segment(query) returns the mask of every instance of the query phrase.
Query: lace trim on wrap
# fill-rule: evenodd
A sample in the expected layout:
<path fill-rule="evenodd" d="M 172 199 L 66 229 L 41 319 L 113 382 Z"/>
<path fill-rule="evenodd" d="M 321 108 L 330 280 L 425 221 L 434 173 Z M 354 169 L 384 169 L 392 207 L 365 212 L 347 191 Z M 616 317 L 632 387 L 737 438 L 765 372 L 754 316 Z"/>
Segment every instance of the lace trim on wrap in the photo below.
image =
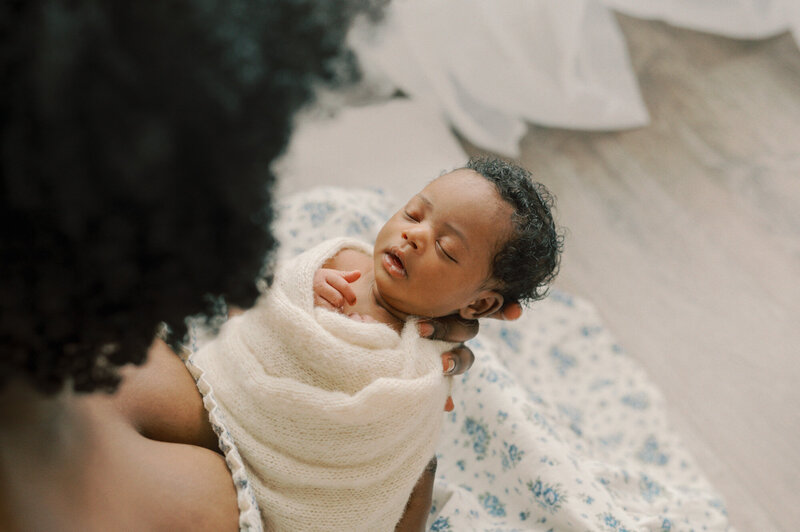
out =
<path fill-rule="evenodd" d="M 224 420 L 224 415 L 219 408 L 211 386 L 205 378 L 202 369 L 195 365 L 189 355 L 184 361 L 198 388 L 203 397 L 204 406 L 208 413 L 212 427 L 219 439 L 219 446 L 224 454 L 227 465 L 231 473 L 236 490 L 239 510 L 239 525 L 240 531 L 255 532 L 263 532 L 263 527 L 257 502 L 254 494 L 242 459 L 231 435 L 227 429 Z"/>

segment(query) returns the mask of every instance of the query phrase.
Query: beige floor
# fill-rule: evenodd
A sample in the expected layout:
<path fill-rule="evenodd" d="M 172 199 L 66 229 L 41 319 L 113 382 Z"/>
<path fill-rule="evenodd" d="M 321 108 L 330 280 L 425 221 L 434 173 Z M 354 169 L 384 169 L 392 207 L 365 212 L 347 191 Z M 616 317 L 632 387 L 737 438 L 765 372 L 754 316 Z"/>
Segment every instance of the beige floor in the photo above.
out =
<path fill-rule="evenodd" d="M 800 52 L 789 34 L 765 41 L 736 41 L 673 28 L 662 24 L 619 17 L 652 121 L 649 127 L 621 133 L 588 133 L 532 127 L 523 143 L 522 162 L 553 189 L 559 200 L 559 219 L 569 229 L 559 287 L 592 300 L 628 352 L 640 360 L 667 396 L 673 422 L 727 501 L 732 523 L 740 531 L 800 530 L 800 303 Z"/>
<path fill-rule="evenodd" d="M 800 339 L 800 52 L 789 34 L 765 41 L 738 41 L 672 28 L 663 24 L 619 17 L 652 123 L 643 129 L 613 133 L 589 133 L 532 127 L 523 142 L 521 161 L 558 195 L 560 220 L 568 229 L 562 272 L 556 285 L 592 301 L 628 352 L 640 361 L 667 397 L 672 421 L 710 478 L 726 498 L 732 523 L 741 532 L 800 531 Z M 284 182 L 285 194 L 319 184 L 358 185 L 343 172 L 315 172 Z M 363 151 L 356 142 L 358 157 L 373 157 L 383 176 L 387 158 L 407 172 L 406 158 L 393 162 L 394 145 Z M 422 172 L 400 180 L 390 192 L 402 199 L 417 191 L 432 176 Z M 351 168 L 333 159 L 329 168 Z M 299 156 L 319 155 L 315 149 Z M 365 134 L 351 131 L 358 141 Z"/>

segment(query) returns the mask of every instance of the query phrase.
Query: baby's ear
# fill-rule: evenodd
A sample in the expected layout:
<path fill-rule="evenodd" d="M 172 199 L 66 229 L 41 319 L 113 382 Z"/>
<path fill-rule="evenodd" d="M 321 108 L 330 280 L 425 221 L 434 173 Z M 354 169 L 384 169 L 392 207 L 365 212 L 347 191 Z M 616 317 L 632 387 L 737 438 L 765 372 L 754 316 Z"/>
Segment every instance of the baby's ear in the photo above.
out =
<path fill-rule="evenodd" d="M 459 309 L 459 314 L 462 318 L 469 319 L 477 319 L 492 314 L 502 307 L 504 300 L 503 296 L 498 292 L 491 290 L 483 290 L 474 301 L 467 306 Z"/>

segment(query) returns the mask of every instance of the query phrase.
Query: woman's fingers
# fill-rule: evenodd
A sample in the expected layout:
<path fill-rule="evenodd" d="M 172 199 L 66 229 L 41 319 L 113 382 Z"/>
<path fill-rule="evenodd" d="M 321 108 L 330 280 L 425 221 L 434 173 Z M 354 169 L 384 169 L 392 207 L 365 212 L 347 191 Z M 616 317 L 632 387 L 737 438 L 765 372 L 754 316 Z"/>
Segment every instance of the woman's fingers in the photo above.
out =
<path fill-rule="evenodd" d="M 447 376 L 459 375 L 467 371 L 471 367 L 474 362 L 475 358 L 471 349 L 462 344 L 442 354 L 443 373 Z"/>
<path fill-rule="evenodd" d="M 476 336 L 479 329 L 479 324 L 477 320 L 472 320 L 461 318 L 457 313 L 439 318 L 428 318 L 418 322 L 418 328 L 420 335 L 426 338 L 455 342 L 464 342 Z"/>
<path fill-rule="evenodd" d="M 479 327 L 478 321 L 464 319 L 457 315 L 452 315 L 442 318 L 420 320 L 417 325 L 421 337 L 457 342 L 462 342 L 472 338 L 477 334 Z M 451 376 L 458 375 L 467 371 L 475 361 L 474 353 L 462 343 L 441 354 L 444 376 Z M 444 406 L 446 412 L 451 412 L 454 408 L 453 399 L 448 396 Z"/>
<path fill-rule="evenodd" d="M 523 312 L 521 305 L 515 301 L 505 303 L 498 311 L 486 317 L 497 319 L 511 321 L 520 318 Z"/>
<path fill-rule="evenodd" d="M 461 374 L 465 372 L 472 366 L 475 358 L 473 352 L 467 347 L 462 344 L 446 352 L 441 354 L 443 367 L 443 372 L 445 376 L 452 376 Z M 451 396 L 448 396 L 445 403 L 444 408 L 444 412 L 450 412 L 454 410 L 454 403 Z"/>

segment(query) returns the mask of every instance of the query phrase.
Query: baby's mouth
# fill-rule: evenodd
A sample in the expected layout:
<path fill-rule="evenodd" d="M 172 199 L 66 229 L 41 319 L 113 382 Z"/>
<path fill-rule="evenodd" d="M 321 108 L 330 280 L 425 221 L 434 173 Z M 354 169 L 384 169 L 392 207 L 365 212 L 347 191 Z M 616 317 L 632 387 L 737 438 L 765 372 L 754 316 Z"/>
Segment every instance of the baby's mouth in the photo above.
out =
<path fill-rule="evenodd" d="M 391 276 L 397 278 L 407 278 L 407 273 L 401 257 L 390 251 L 388 251 L 383 253 L 382 262 L 384 267 Z"/>

